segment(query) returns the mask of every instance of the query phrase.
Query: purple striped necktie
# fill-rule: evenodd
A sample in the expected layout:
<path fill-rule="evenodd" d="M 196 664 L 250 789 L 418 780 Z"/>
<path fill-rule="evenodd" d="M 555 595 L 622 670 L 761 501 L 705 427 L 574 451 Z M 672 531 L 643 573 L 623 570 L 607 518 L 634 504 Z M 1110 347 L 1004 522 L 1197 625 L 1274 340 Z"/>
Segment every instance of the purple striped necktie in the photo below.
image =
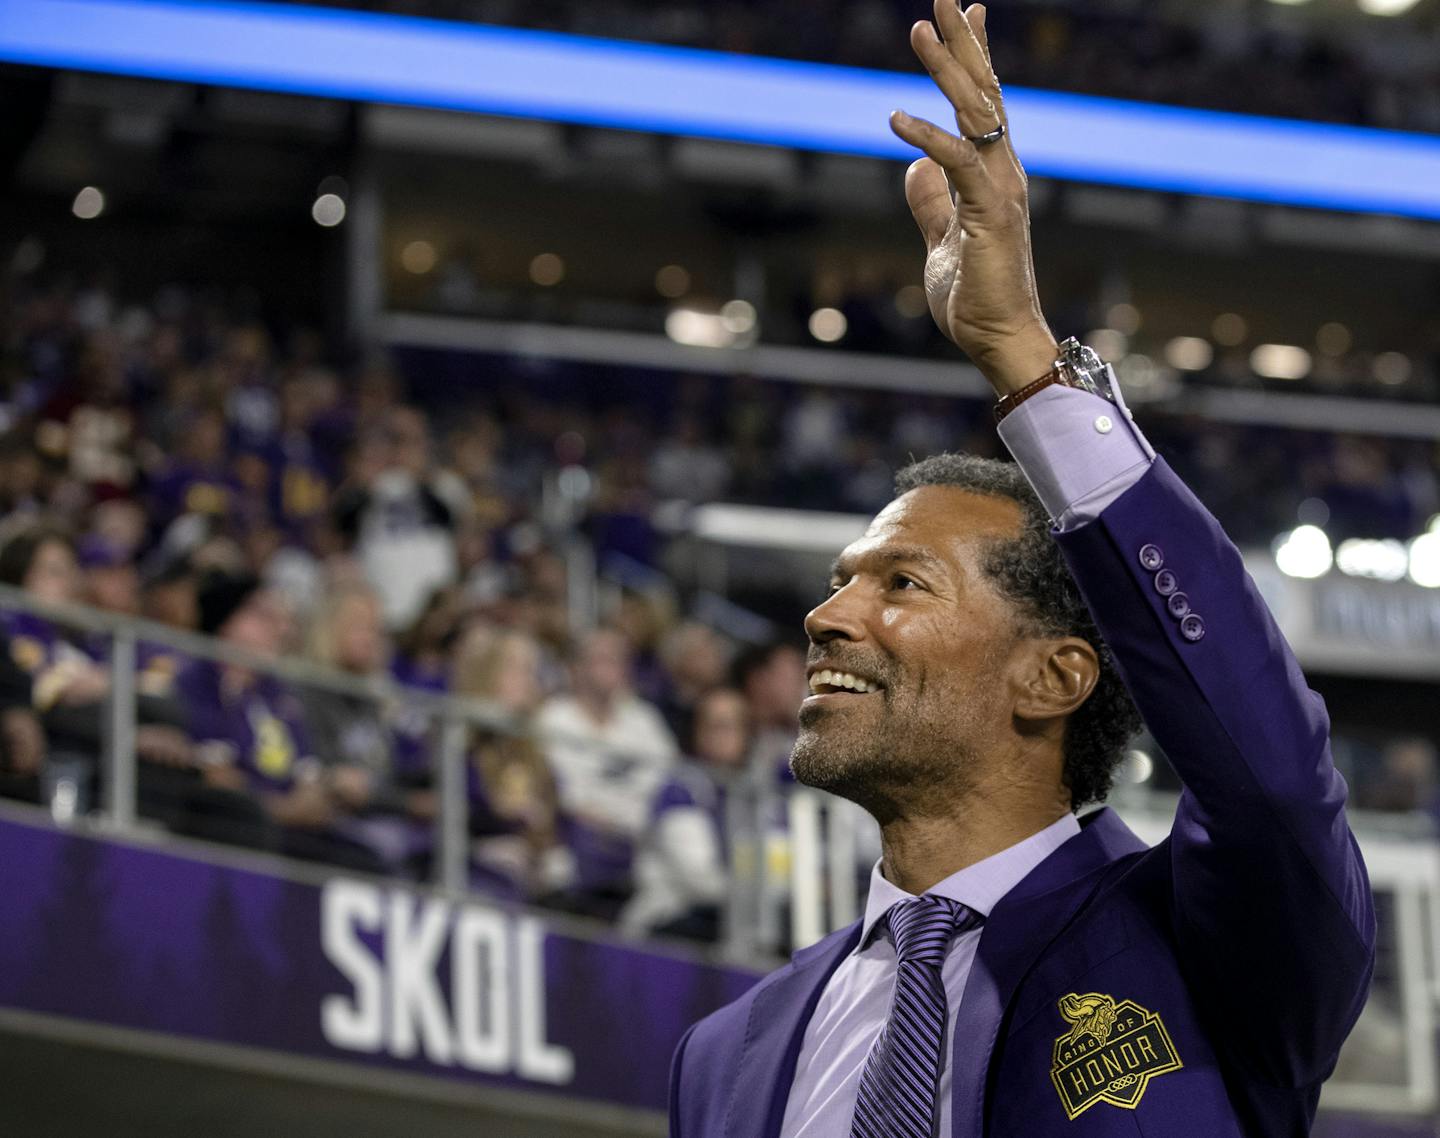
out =
<path fill-rule="evenodd" d="M 929 894 L 894 904 L 882 919 L 897 950 L 897 976 L 888 1019 L 871 1049 L 862 1072 L 850 1138 L 933 1138 L 936 1117 L 936 1091 L 949 1013 L 941 969 L 952 939 L 960 932 L 977 927 L 984 919 L 959 902 Z"/>

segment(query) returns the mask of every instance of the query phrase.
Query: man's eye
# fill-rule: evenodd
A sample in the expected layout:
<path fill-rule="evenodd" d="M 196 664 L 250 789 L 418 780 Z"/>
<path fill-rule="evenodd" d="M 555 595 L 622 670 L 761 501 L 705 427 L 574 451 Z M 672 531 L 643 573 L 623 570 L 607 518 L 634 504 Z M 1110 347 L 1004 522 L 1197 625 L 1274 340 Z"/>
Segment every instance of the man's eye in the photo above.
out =
<path fill-rule="evenodd" d="M 895 574 L 892 579 L 892 589 L 901 590 L 912 588 L 919 588 L 918 583 L 904 574 Z"/>

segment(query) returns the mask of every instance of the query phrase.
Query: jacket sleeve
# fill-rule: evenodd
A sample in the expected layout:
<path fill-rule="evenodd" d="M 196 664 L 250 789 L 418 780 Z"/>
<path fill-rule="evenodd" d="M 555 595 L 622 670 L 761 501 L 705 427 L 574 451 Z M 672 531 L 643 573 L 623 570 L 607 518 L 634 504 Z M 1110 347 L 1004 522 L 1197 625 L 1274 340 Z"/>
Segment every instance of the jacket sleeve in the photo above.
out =
<path fill-rule="evenodd" d="M 1088 524 L 1055 536 L 1137 705 L 1185 784 L 1172 832 L 1159 856 L 1169 856 L 1173 929 L 1186 977 L 1216 1026 L 1214 1037 L 1256 1077 L 1281 1086 L 1301 1086 L 1324 1079 L 1364 1002 L 1374 959 L 1375 921 L 1367 874 L 1344 812 L 1347 789 L 1330 756 L 1328 719 L 1320 697 L 1308 689 L 1294 656 L 1221 527 L 1162 460 L 1157 459 L 1141 479 Z"/>

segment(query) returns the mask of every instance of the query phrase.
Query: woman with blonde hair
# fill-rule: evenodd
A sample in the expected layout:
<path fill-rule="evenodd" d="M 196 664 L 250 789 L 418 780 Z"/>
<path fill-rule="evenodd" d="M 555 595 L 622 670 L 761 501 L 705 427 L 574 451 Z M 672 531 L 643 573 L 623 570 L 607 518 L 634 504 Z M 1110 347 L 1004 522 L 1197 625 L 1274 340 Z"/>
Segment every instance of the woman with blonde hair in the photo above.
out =
<path fill-rule="evenodd" d="M 429 837 L 424 823 L 434 814 L 428 792 L 418 786 L 407 786 L 397 759 L 397 740 L 388 714 L 380 699 L 310 686 L 302 692 L 305 719 L 314 752 L 323 764 L 325 786 L 339 815 L 336 829 L 368 848 L 392 871 L 404 870 Z M 312 617 L 307 634 L 307 655 L 314 662 L 363 679 L 378 679 L 386 674 L 391 649 L 378 593 L 360 579 L 332 583 Z M 409 781 L 426 778 L 426 772 L 416 770 Z"/>
<path fill-rule="evenodd" d="M 560 838 L 555 782 L 533 735 L 532 717 L 544 694 L 542 680 L 543 651 L 537 639 L 525 632 L 476 622 L 461 635 L 452 661 L 452 692 L 488 703 L 511 719 L 507 728 L 475 728 L 469 744 L 469 782 L 472 843 L 472 883 L 479 889 L 517 899 L 537 899 L 566 888 L 573 878 L 573 859 Z"/>

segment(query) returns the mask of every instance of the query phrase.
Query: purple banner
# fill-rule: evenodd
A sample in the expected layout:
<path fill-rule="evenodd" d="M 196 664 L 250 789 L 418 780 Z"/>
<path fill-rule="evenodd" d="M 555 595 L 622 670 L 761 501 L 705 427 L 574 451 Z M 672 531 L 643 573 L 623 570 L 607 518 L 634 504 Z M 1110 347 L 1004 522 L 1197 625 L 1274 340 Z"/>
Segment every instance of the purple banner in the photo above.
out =
<path fill-rule="evenodd" d="M 757 977 L 750 973 L 555 931 L 532 912 L 435 897 L 410 887 L 336 876 L 319 885 L 0 818 L 0 1006 L 134 1029 L 656 1110 L 664 1109 L 670 1055 L 687 1025 L 742 993 Z"/>

